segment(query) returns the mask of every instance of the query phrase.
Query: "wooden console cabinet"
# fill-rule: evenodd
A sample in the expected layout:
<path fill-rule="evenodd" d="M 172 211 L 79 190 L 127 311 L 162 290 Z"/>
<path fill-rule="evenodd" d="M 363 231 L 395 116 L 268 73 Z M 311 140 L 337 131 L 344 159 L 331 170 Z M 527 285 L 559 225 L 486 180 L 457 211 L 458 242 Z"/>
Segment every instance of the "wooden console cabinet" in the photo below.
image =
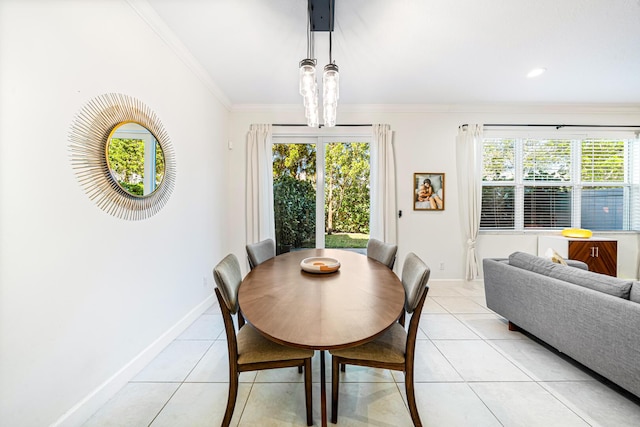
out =
<path fill-rule="evenodd" d="M 583 261 L 588 265 L 590 271 L 592 271 L 617 277 L 617 241 L 608 239 L 596 238 L 583 239 L 581 238 L 568 238 L 560 236 L 538 236 L 538 256 L 544 256 L 548 248 L 553 248 L 561 256 L 568 259 Z"/>

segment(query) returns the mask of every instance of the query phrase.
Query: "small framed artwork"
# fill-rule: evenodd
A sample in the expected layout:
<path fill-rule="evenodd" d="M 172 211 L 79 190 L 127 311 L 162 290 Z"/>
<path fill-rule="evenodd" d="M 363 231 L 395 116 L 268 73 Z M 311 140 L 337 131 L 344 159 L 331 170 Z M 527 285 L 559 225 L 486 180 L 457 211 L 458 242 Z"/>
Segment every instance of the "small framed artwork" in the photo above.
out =
<path fill-rule="evenodd" d="M 445 173 L 433 173 L 427 172 L 425 173 L 414 173 L 413 186 L 414 210 L 444 210 L 445 204 Z"/>

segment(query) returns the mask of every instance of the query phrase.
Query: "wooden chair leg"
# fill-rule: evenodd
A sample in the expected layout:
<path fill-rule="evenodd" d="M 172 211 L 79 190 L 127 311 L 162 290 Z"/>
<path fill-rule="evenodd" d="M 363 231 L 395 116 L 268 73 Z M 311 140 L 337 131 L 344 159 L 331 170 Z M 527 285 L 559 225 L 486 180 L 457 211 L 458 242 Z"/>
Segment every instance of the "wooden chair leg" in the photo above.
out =
<path fill-rule="evenodd" d="M 332 356 L 332 391 L 331 414 L 331 423 L 336 424 L 338 416 L 338 407 L 339 385 L 339 362 L 337 356 Z M 340 365 L 344 368 L 345 364 Z"/>
<path fill-rule="evenodd" d="M 405 384 L 407 399 L 408 404 L 412 420 L 415 427 L 422 427 L 422 426 L 415 400 L 415 394 L 413 374 L 412 368 L 405 373 Z"/>
<path fill-rule="evenodd" d="M 312 376 L 311 359 L 306 359 L 304 367 L 305 375 L 305 399 L 307 415 L 307 426 L 313 426 L 312 405 Z"/>
<path fill-rule="evenodd" d="M 341 372 L 345 372 L 346 370 L 346 364 L 341 364 L 340 367 Z"/>
<path fill-rule="evenodd" d="M 234 410 L 237 397 L 238 387 L 238 372 L 232 372 L 230 376 L 229 383 L 229 391 L 227 405 L 224 417 L 222 423 L 222 427 L 229 427 L 230 423 Z"/>
<path fill-rule="evenodd" d="M 298 373 L 302 373 L 303 371 L 303 370 L 302 366 L 298 366 Z"/>

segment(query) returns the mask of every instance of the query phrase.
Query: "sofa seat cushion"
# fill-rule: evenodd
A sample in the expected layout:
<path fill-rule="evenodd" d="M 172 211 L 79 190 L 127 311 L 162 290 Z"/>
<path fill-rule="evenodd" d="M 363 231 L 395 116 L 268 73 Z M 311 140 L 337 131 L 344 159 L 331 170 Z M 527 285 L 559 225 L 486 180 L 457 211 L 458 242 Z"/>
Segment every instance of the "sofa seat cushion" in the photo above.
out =
<path fill-rule="evenodd" d="M 606 275 L 574 268 L 554 263 L 547 259 L 521 252 L 515 252 L 509 256 L 509 264 L 519 268 L 526 269 L 536 273 L 551 277 L 598 291 L 621 298 L 630 299 L 630 293 L 633 281 L 620 279 Z"/>

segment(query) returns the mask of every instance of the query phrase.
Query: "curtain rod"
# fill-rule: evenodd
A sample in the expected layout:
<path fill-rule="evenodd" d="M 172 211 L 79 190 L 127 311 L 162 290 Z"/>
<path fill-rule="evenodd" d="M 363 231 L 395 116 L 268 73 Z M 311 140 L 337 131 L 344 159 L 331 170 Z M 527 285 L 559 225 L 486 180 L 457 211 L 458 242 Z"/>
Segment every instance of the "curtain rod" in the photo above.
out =
<path fill-rule="evenodd" d="M 557 130 L 563 128 L 567 127 L 594 128 L 640 128 L 640 125 L 593 125 L 553 124 L 484 124 L 483 127 L 555 127 Z M 468 124 L 463 124 L 458 127 L 461 128 L 468 127 Z"/>
<path fill-rule="evenodd" d="M 371 124 L 337 124 L 334 126 L 339 127 L 361 127 L 374 126 Z M 285 127 L 307 127 L 307 125 L 305 124 L 272 124 L 272 126 Z M 320 124 L 319 123 L 319 128 L 325 127 L 324 125 Z"/>

